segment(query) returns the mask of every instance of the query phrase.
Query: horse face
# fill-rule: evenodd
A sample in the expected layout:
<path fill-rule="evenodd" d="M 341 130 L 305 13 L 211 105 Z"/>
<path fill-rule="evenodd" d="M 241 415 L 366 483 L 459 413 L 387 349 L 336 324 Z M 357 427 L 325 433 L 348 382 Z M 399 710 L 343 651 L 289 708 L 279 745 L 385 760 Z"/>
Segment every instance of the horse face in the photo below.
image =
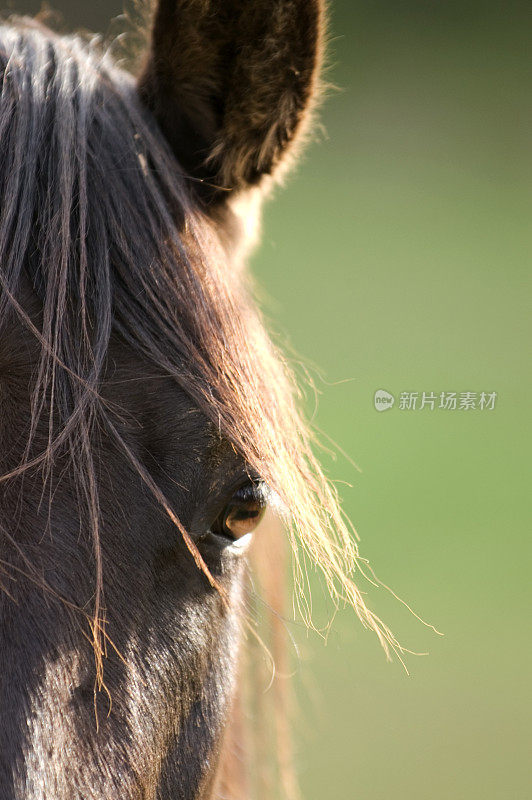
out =
<path fill-rule="evenodd" d="M 66 70 L 82 68 L 51 35 L 32 32 L 35 59 L 50 50 L 55 55 L 13 93 L 22 125 L 13 127 L 11 146 L 30 151 L 26 157 L 40 184 L 25 187 L 16 173 L 20 198 L 46 197 L 46 216 L 31 206 L 39 225 L 56 223 L 53 205 L 67 192 L 79 192 L 60 228 L 94 239 L 86 250 L 66 245 L 80 260 L 62 278 L 56 261 L 45 262 L 53 238 L 25 231 L 23 267 L 13 282 L 5 270 L 0 347 L 0 523 L 1 527 L 0 660 L 0 797 L 12 800 L 93 800 L 104 798 L 211 798 L 215 791 L 224 731 L 236 681 L 246 543 L 266 498 L 264 487 L 215 420 L 176 366 L 172 378 L 161 355 L 156 370 L 143 341 L 135 348 L 124 310 L 125 254 L 145 247 L 143 237 L 124 243 L 117 223 L 107 251 L 96 246 L 108 223 L 97 214 L 99 197 L 112 209 L 118 171 L 125 187 L 136 169 L 152 180 L 147 160 L 128 171 L 127 142 L 112 169 L 70 175 L 58 167 L 57 193 L 48 193 L 46 174 L 23 139 L 33 125 L 24 126 L 24 110 L 65 137 L 83 128 L 83 97 L 68 106 L 70 118 L 45 120 L 55 109 L 41 98 L 54 95 L 58 110 L 63 88 L 47 88 L 55 60 Z M 306 0 L 161 2 L 155 11 L 151 44 L 131 103 L 143 106 L 151 139 L 160 140 L 191 178 L 182 218 L 176 221 L 184 260 L 188 257 L 188 213 L 203 221 L 233 266 L 224 279 L 235 281 L 247 217 L 266 181 L 285 164 L 312 102 L 319 56 L 321 3 Z M 188 276 L 190 293 L 180 300 L 189 361 L 204 362 L 202 334 L 212 310 L 193 299 L 213 291 L 207 267 Z M 114 101 L 106 87 L 86 153 L 104 140 Z M 135 184 L 119 210 L 142 216 L 142 183 Z M 217 373 L 223 372 L 226 332 L 211 321 L 210 338 L 218 348 Z M 57 140 L 43 135 L 40 159 L 52 168 Z M 161 334 L 150 334 L 156 353 L 172 350 Z M 3 86 L 6 96 L 16 78 L 17 58 L 11 74 L 5 65 Z M 23 91 L 43 87 L 37 112 Z M 90 262 L 96 251 L 111 266 L 98 272 Z M 167 273 L 161 272 L 161 282 L 139 287 L 139 298 L 158 287 Z M 204 378 L 201 397 L 217 394 Z M 0 234 L 1 252 L 17 261 Z M 85 203 L 88 220 L 96 230 L 81 226 Z M 132 320 L 138 295 L 129 290 Z M 37 380 L 46 388 L 40 398 L 33 390 Z M 63 299 L 51 315 L 50 297 Z M 63 326 L 57 312 L 75 318 Z M 102 408 L 113 427 L 100 424 Z M 89 310 L 79 300 L 83 283 Z M 76 328 L 76 302 L 84 323 Z M 128 142 L 143 140 L 132 128 Z M 170 217 L 176 212 L 171 202 L 165 212 Z M 185 360 L 182 373 L 194 372 Z M 53 369 L 63 376 L 56 386 Z M 204 315 L 204 329 L 195 324 Z"/>
<path fill-rule="evenodd" d="M 151 370 L 119 344 L 111 344 L 110 359 L 115 364 L 102 389 L 109 400 L 122 408 L 124 439 L 154 477 L 193 540 L 219 588 L 213 588 L 195 562 L 174 525 L 148 491 L 122 453 L 103 437 L 94 453 L 100 478 L 101 532 L 107 643 L 103 686 L 98 692 L 94 658 L 82 609 L 90 609 L 94 593 L 93 546 L 76 513 L 75 487 L 67 472 L 54 482 L 55 501 L 48 511 L 39 475 L 24 475 L 23 508 L 19 508 L 21 486 L 18 482 L 2 495 L 2 520 L 11 520 L 2 540 L 2 561 L 9 564 L 9 580 L 1 597 L 2 724 L 0 728 L 0 797 L 5 798 L 62 798 L 210 797 L 223 737 L 223 728 L 235 686 L 240 622 L 242 614 L 241 582 L 245 553 L 241 540 L 224 535 L 218 524 L 237 491 L 250 482 L 241 460 L 223 442 L 189 398 L 167 377 L 145 379 Z M 3 421 L 20 418 L 19 409 L 28 406 L 23 387 L 29 383 L 30 367 L 26 358 L 36 347 L 28 333 L 14 327 L 12 341 L 5 340 L 2 393 Z M 20 430 L 4 424 L 1 437 L 10 459 L 3 459 L 3 472 L 19 461 Z M 15 357 L 25 352 L 23 366 Z"/>

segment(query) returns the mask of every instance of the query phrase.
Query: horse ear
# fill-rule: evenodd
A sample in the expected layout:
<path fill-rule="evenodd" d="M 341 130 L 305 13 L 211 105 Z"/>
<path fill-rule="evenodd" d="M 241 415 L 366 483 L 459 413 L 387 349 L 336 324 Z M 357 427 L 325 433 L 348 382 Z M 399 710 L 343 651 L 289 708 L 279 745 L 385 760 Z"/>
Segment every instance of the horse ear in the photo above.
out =
<path fill-rule="evenodd" d="M 138 84 L 140 97 L 154 115 L 180 162 L 190 174 L 203 181 L 203 189 L 216 196 L 257 183 L 263 175 L 276 172 L 304 128 L 317 93 L 323 41 L 324 0 L 159 0 L 154 14 L 150 50 Z"/>

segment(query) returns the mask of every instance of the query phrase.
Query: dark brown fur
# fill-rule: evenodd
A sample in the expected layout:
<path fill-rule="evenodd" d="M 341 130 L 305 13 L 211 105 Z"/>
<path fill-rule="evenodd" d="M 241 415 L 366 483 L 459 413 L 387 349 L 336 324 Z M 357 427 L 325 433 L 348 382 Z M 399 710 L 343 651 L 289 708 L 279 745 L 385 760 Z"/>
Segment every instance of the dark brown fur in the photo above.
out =
<path fill-rule="evenodd" d="M 75 38 L 62 38 L 26 19 L 0 29 L 0 682 L 0 800 L 209 800 L 225 792 L 243 800 L 245 770 L 237 760 L 240 743 L 236 722 L 230 736 L 224 734 L 236 693 L 241 628 L 247 616 L 243 593 L 246 560 L 212 530 L 215 521 L 241 484 L 261 479 L 270 486 L 287 518 L 289 542 L 319 567 L 333 596 L 347 598 L 386 646 L 398 643 L 366 606 L 351 577 L 358 555 L 331 488 L 317 465 L 286 364 L 269 342 L 241 271 L 245 209 L 256 206 L 262 176 L 276 173 L 289 155 L 313 105 L 321 50 L 323 3 L 312 0 L 161 1 L 155 10 L 153 37 L 140 83 L 116 68 L 109 56 Z M 279 772 L 287 792 L 293 789 L 287 768 L 287 729 L 279 722 L 276 739 L 283 756 Z M 306 621 L 305 572 L 296 556 L 294 564 L 300 606 Z M 273 599 L 281 596 L 281 574 L 263 579 Z M 286 710 L 284 689 L 276 688 L 278 711 Z"/>
<path fill-rule="evenodd" d="M 139 83 L 141 96 L 154 113 L 178 157 L 187 168 L 206 182 L 215 196 L 256 183 L 265 175 L 274 173 L 286 159 L 288 150 L 308 119 L 309 110 L 315 99 L 323 44 L 323 3 L 316 0 L 278 0 L 250 2 L 246 0 L 166 0 L 160 2 L 154 21 L 153 46 Z"/>
<path fill-rule="evenodd" d="M 156 11 L 153 43 L 139 90 L 103 56 L 26 20 L 0 32 L 1 93 L 0 98 L 0 565 L 0 799 L 5 800 L 202 799 L 237 788 L 233 776 L 243 773 L 224 733 L 234 700 L 241 626 L 246 616 L 243 594 L 244 560 L 207 532 L 240 483 L 259 473 L 274 486 L 274 464 L 260 440 L 275 446 L 273 431 L 283 417 L 283 436 L 293 407 L 286 378 L 267 341 L 233 260 L 242 234 L 236 205 L 212 212 L 213 225 L 197 209 L 196 179 L 205 177 L 204 154 L 215 179 L 238 191 L 273 169 L 292 140 L 311 101 L 317 65 L 318 13 L 313 4 L 278 3 L 273 15 L 261 4 L 161 3 Z M 167 143 L 138 97 L 156 114 Z M 222 773 L 218 765 L 224 742 L 226 747 Z M 294 443 L 301 433 L 293 420 Z"/>

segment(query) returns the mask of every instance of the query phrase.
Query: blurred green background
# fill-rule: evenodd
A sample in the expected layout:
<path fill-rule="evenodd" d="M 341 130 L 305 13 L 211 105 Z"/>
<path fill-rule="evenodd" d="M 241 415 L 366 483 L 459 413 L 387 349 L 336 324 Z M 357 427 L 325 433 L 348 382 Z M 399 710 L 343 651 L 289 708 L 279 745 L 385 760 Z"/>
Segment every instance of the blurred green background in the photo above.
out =
<path fill-rule="evenodd" d="M 306 362 L 314 364 L 321 395 L 315 423 L 358 463 L 360 474 L 343 458 L 325 460 L 328 471 L 338 482 L 346 509 L 362 538 L 361 548 L 381 579 L 445 634 L 442 639 L 423 627 L 384 590 L 368 587 L 370 600 L 405 645 L 431 655 L 407 658 L 409 678 L 398 664 L 387 664 L 372 634 L 363 631 L 350 611 L 339 612 L 326 648 L 317 637 L 301 635 L 304 656 L 298 674 L 302 707 L 298 736 L 298 758 L 305 800 L 384 800 L 525 800 L 532 797 L 530 711 L 530 447 L 530 288 L 532 153 L 532 3 L 333 0 L 328 80 L 340 89 L 330 90 L 322 114 L 323 128 L 296 174 L 266 210 L 263 243 L 252 264 L 267 295 L 266 312 Z M 399 410 L 376 413 L 372 396 L 379 387 L 399 396 L 402 391 L 498 392 L 494 411 Z M 69 24 L 104 30 L 120 2 L 55 0 Z M 314 600 L 319 618 L 328 604 L 318 588 Z M 37 3 L 12 2 L 16 11 L 35 11 Z"/>

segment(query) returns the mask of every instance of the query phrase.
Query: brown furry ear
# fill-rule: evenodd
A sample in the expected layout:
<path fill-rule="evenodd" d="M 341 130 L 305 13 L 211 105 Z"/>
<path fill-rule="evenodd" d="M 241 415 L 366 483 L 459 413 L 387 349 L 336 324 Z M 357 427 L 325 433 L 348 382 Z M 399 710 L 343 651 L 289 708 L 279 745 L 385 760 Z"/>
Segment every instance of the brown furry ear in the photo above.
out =
<path fill-rule="evenodd" d="M 154 18 L 150 53 L 139 81 L 140 96 L 153 113 L 181 163 L 193 175 L 211 187 L 211 196 L 257 183 L 262 175 L 274 173 L 304 125 L 317 90 L 317 81 L 321 60 L 323 33 L 324 0 L 159 0 Z"/>

